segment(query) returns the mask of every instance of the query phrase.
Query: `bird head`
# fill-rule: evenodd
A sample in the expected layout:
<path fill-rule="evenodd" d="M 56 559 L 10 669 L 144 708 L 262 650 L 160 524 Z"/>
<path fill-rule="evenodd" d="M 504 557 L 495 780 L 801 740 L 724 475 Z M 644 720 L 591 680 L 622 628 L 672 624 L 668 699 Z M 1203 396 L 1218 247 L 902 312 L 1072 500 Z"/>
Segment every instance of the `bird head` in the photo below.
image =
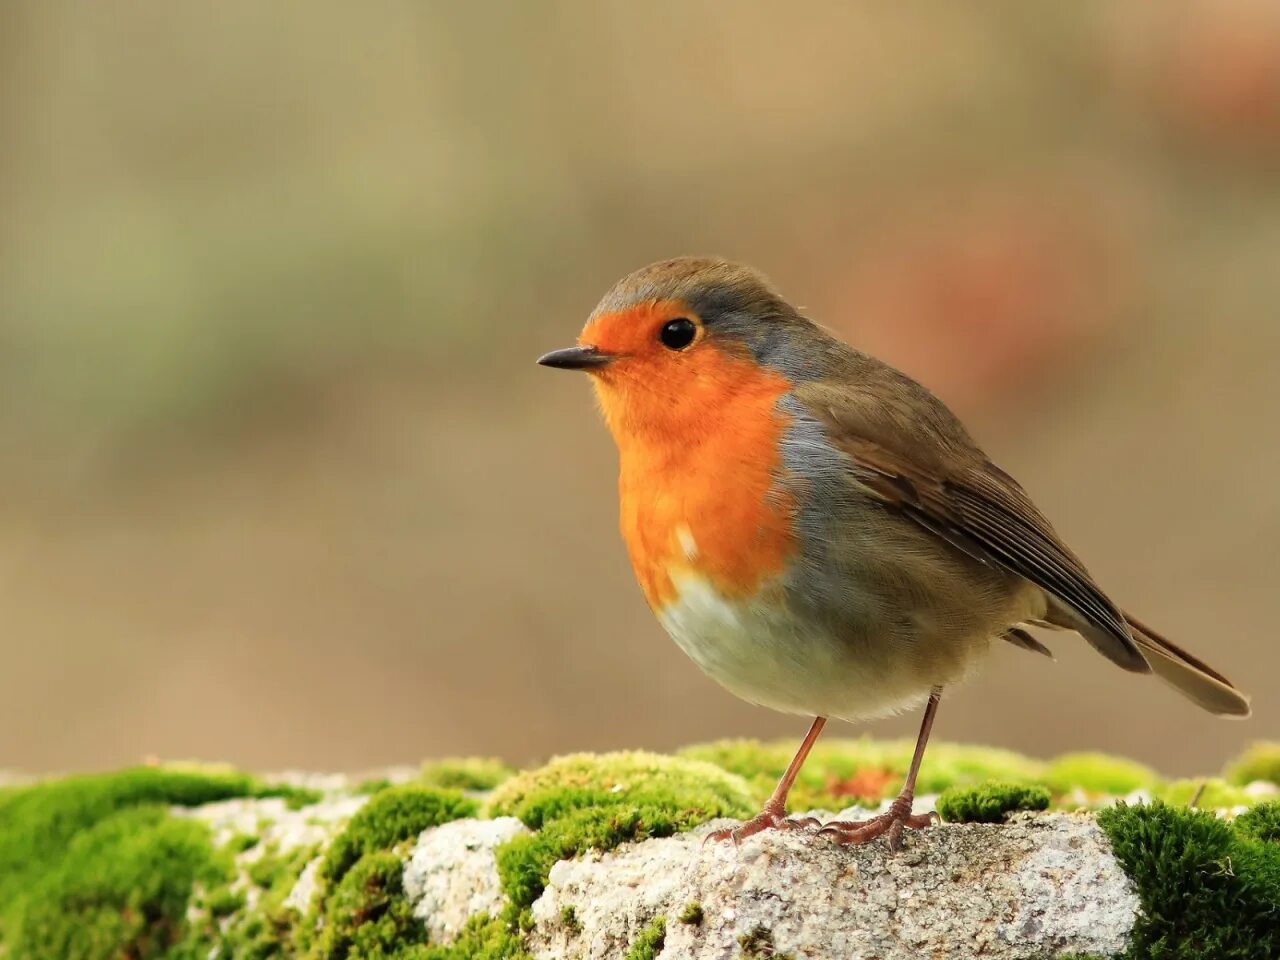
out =
<path fill-rule="evenodd" d="M 537 361 L 544 366 L 585 371 L 592 376 L 601 407 L 615 437 L 678 433 L 686 439 L 713 424 L 730 399 L 743 391 L 771 390 L 779 394 L 786 388 L 788 371 L 800 360 L 795 333 L 807 325 L 758 272 L 717 258 L 681 258 L 652 264 L 623 278 L 605 295 L 588 320 L 575 346 L 547 353 Z"/>

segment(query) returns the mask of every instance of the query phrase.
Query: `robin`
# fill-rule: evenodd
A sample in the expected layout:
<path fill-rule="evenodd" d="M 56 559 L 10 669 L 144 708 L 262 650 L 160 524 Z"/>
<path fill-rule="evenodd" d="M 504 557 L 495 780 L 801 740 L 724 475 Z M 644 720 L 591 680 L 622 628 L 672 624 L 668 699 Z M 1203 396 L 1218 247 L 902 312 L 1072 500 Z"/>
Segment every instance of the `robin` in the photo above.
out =
<path fill-rule="evenodd" d="M 766 829 L 817 825 L 785 819 L 786 795 L 828 718 L 856 721 L 888 716 L 924 702 L 923 721 L 902 791 L 886 813 L 864 821 L 827 823 L 819 832 L 842 844 L 861 844 L 887 833 L 891 848 L 899 849 L 904 830 L 927 827 L 935 815 L 912 812 L 915 782 L 942 692 L 965 676 L 997 638 L 1048 655 L 1027 625 L 1076 632 L 1108 660 L 1133 673 L 1153 673 L 1210 713 L 1244 718 L 1250 703 L 1224 676 L 1122 610 L 1106 595 L 1013 478 L 991 462 L 945 405 L 915 380 L 832 337 L 786 302 L 759 273 L 720 259 L 678 258 L 647 266 L 617 282 L 592 313 L 576 346 L 545 354 L 540 365 L 588 372 L 619 452 L 621 531 L 645 599 L 667 632 L 705 673 L 742 699 L 784 712 L 815 717 L 799 749 L 761 813 L 736 828 L 712 836 L 735 841 Z"/>

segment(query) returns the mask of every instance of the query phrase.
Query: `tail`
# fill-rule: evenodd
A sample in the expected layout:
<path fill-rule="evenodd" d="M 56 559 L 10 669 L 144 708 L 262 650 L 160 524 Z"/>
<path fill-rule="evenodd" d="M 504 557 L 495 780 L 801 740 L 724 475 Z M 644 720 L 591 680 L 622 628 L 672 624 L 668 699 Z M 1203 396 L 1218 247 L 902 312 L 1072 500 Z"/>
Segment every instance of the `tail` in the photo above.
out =
<path fill-rule="evenodd" d="M 1197 658 L 1178 647 L 1126 612 L 1124 617 L 1141 652 L 1156 674 L 1202 708 L 1216 715 L 1244 718 L 1250 716 L 1251 710 L 1248 697 L 1239 691 L 1222 675 Z"/>

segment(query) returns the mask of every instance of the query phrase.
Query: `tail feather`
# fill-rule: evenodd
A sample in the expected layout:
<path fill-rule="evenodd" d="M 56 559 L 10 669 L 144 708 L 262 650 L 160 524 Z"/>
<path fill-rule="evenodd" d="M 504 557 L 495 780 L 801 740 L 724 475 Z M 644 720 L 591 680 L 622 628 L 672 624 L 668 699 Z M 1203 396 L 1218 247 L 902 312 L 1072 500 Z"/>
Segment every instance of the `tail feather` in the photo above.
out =
<path fill-rule="evenodd" d="M 1249 698 L 1234 687 L 1227 678 L 1196 657 L 1177 646 L 1126 612 L 1124 616 L 1141 651 L 1155 673 L 1198 705 L 1214 714 L 1242 718 L 1251 714 Z"/>
<path fill-rule="evenodd" d="M 1012 627 L 1003 634 L 1003 639 L 1020 648 L 1046 656 L 1051 660 L 1055 659 L 1051 650 L 1027 631 L 1019 627 Z"/>

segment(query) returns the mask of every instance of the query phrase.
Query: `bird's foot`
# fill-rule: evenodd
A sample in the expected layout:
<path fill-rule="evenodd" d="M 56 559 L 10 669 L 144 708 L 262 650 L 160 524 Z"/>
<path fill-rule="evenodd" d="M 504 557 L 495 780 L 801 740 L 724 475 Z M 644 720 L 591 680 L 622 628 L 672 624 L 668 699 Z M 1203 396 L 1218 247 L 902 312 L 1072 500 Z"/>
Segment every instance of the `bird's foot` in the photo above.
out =
<path fill-rule="evenodd" d="M 904 829 L 920 830 L 931 826 L 938 818 L 936 813 L 912 814 L 912 797 L 900 796 L 895 800 L 886 813 L 860 821 L 832 821 L 821 827 L 818 833 L 841 845 L 860 845 L 871 841 L 887 833 L 890 851 L 896 852 L 901 849 Z"/>
<path fill-rule="evenodd" d="M 822 825 L 814 818 L 787 818 L 784 811 L 780 806 L 774 807 L 767 805 L 759 814 L 735 827 L 713 831 L 704 838 L 704 843 L 731 840 L 736 845 L 743 839 L 771 829 L 792 831 L 817 829 Z"/>

